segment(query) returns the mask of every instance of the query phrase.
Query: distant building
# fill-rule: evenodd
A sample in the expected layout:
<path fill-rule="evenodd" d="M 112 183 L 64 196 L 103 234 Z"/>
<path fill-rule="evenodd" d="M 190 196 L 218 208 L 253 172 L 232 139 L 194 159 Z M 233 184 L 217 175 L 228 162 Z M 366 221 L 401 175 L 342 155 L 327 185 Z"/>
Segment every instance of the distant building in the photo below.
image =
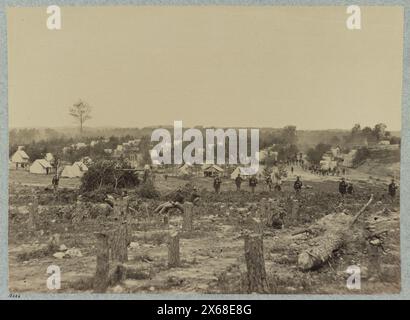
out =
<path fill-rule="evenodd" d="M 80 142 L 76 144 L 77 149 L 84 148 L 88 146 L 84 143 Z"/>
<path fill-rule="evenodd" d="M 390 140 L 383 140 L 379 141 L 379 144 L 382 145 L 390 145 Z"/>
<path fill-rule="evenodd" d="M 70 147 L 63 147 L 62 151 L 64 154 L 69 152 L 72 148 Z"/>
<path fill-rule="evenodd" d="M 342 149 L 338 146 L 331 148 L 331 152 L 334 158 L 340 158 L 342 155 Z"/>
<path fill-rule="evenodd" d="M 215 164 L 210 164 L 212 165 L 206 166 L 203 170 L 204 176 L 207 177 L 213 177 L 217 175 L 218 174 L 223 174 L 224 172 L 224 170 L 222 168 Z"/>
<path fill-rule="evenodd" d="M 268 157 L 273 157 L 271 158 L 275 161 L 277 161 L 278 157 L 278 152 L 269 150 L 270 149 L 265 149 L 260 151 L 259 152 L 259 161 L 263 162 Z"/>
<path fill-rule="evenodd" d="M 29 162 L 30 159 L 26 152 L 23 150 L 24 148 L 23 146 L 19 146 L 16 152 L 12 155 L 11 159 L 11 163 L 16 166 L 15 167 L 17 170 L 19 167 L 23 168 L 27 166 Z"/>

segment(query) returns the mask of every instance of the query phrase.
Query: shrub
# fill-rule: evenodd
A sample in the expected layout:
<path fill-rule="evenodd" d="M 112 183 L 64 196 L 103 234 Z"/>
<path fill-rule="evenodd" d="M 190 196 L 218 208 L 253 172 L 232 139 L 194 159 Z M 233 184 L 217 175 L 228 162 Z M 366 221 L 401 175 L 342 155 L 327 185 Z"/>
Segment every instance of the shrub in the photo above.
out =
<path fill-rule="evenodd" d="M 147 182 L 142 185 L 138 192 L 141 197 L 151 199 L 158 198 L 160 195 L 159 191 L 155 188 L 155 186 L 151 180 L 148 180 Z"/>
<path fill-rule="evenodd" d="M 133 171 L 131 166 L 125 160 L 119 159 L 121 160 L 101 160 L 94 163 L 84 175 L 81 180 L 80 192 L 82 193 L 96 190 L 100 190 L 104 187 L 112 187 L 115 191 L 118 188 L 127 188 L 139 185 L 139 179 L 137 174 Z"/>

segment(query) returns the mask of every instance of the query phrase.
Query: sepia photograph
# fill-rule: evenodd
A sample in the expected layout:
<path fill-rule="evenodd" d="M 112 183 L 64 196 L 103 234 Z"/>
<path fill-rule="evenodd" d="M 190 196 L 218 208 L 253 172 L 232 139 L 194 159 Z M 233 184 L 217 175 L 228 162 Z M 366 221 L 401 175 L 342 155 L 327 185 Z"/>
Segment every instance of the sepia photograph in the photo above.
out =
<path fill-rule="evenodd" d="M 81 6 L 7 7 L 8 146 L 8 288 L 10 293 L 72 294 L 164 294 L 349 295 L 400 294 L 401 288 L 400 221 L 400 166 L 402 117 L 404 8 L 399 6 Z"/>

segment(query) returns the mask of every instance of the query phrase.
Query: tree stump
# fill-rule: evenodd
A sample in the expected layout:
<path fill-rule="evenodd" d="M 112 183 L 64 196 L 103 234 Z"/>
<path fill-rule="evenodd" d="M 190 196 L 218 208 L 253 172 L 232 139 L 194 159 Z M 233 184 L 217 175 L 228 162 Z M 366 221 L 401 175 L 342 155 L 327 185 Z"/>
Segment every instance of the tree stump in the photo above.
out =
<path fill-rule="evenodd" d="M 128 214 L 129 208 L 128 210 L 129 205 L 129 201 L 128 197 L 124 197 L 126 198 L 121 198 L 114 200 L 114 215 L 115 217 L 120 219 L 121 220 L 126 220 L 128 216 Z"/>
<path fill-rule="evenodd" d="M 249 217 L 247 223 L 248 225 L 249 223 L 249 228 L 251 231 L 252 232 L 258 234 L 263 234 L 263 232 L 264 230 L 262 221 L 258 218 L 253 217 Z"/>
<path fill-rule="evenodd" d="M 183 223 L 183 230 L 186 231 L 192 231 L 193 229 L 193 204 L 190 202 L 185 202 L 184 204 Z"/>
<path fill-rule="evenodd" d="M 180 264 L 180 259 L 179 236 L 178 232 L 172 232 L 174 233 L 170 233 L 168 241 L 168 267 L 172 268 L 174 267 L 178 267 Z"/>
<path fill-rule="evenodd" d="M 61 239 L 60 234 L 58 234 L 56 233 L 51 236 L 48 242 L 48 246 L 53 250 L 57 250 L 59 248 L 60 244 L 61 241 L 59 240 Z"/>
<path fill-rule="evenodd" d="M 291 215 L 294 220 L 297 220 L 299 215 L 299 201 L 295 199 L 293 201 L 292 199 Z"/>
<path fill-rule="evenodd" d="M 104 233 L 95 233 L 97 240 L 96 249 L 97 247 L 97 256 L 96 271 L 93 284 L 93 289 L 95 293 L 104 293 L 108 287 L 109 281 L 109 246 L 108 235 Z"/>
<path fill-rule="evenodd" d="M 28 226 L 29 230 L 34 231 L 37 229 L 37 221 L 38 205 L 38 201 L 37 197 L 35 197 L 32 202 L 28 204 L 29 210 Z"/>
<path fill-rule="evenodd" d="M 263 251 L 263 243 L 262 236 L 257 234 L 250 234 L 245 236 L 245 243 L 244 247 L 245 251 L 245 257 L 247 269 L 248 291 L 250 293 L 256 292 L 259 293 L 266 293 L 268 289 Z"/>
<path fill-rule="evenodd" d="M 265 221 L 265 225 L 266 223 L 267 225 L 270 218 L 272 210 L 272 202 L 268 200 L 269 201 L 264 201 L 263 206 L 263 220 Z"/>
<path fill-rule="evenodd" d="M 128 261 L 128 255 L 127 248 L 129 244 L 129 240 L 128 231 L 127 221 L 121 221 L 117 229 L 113 232 L 110 245 L 111 249 L 111 260 L 123 263 L 124 262 Z"/>
<path fill-rule="evenodd" d="M 167 213 L 169 212 L 165 213 L 163 217 L 163 221 L 164 227 L 168 228 L 169 226 L 169 213 Z"/>

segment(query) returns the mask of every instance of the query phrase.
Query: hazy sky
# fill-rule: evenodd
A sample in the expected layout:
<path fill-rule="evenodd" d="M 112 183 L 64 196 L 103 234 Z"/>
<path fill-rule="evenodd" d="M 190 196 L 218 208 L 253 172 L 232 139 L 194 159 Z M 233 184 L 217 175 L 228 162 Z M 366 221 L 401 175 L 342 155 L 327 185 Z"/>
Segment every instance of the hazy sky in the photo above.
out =
<path fill-rule="evenodd" d="M 291 123 L 302 129 L 351 128 L 357 121 L 363 126 L 383 122 L 393 131 L 401 128 L 403 12 L 399 7 L 361 7 L 362 29 L 353 31 L 346 28 L 346 7 L 252 7 L 200 6 L 196 7 L 62 7 L 62 29 L 51 31 L 46 28 L 47 8 L 14 8 L 8 10 L 9 78 L 9 123 L 11 127 L 30 126 L 71 126 L 75 124 L 68 114 L 68 107 L 81 98 L 93 106 L 93 119 L 87 122 L 87 126 L 105 126 L 138 127 L 162 124 L 172 125 L 174 120 L 182 120 L 185 126 L 201 125 L 281 127 Z"/>

